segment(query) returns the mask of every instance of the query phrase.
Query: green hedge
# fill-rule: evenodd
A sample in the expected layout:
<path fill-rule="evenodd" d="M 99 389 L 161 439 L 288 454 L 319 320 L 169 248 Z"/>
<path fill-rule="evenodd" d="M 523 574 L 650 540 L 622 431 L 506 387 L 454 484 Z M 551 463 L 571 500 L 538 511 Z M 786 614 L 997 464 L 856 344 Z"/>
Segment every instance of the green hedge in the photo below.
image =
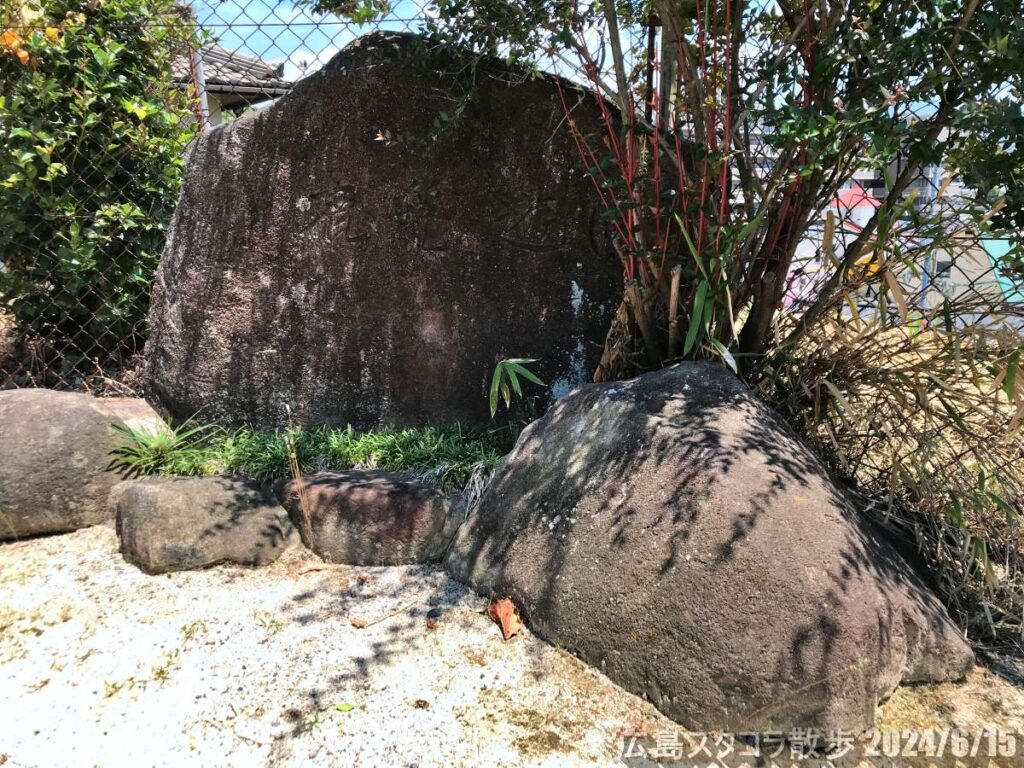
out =
<path fill-rule="evenodd" d="M 23 355 L 33 341 L 45 340 L 44 351 L 72 365 L 135 351 L 143 341 L 149 289 L 182 178 L 185 147 L 194 130 L 186 93 L 170 87 L 173 52 L 185 50 L 193 31 L 193 23 L 174 10 L 172 0 L 45 0 L 35 5 L 18 1 L 19 10 L 0 16 L 0 298 L 0 311 L 13 316 L 17 345 Z"/>

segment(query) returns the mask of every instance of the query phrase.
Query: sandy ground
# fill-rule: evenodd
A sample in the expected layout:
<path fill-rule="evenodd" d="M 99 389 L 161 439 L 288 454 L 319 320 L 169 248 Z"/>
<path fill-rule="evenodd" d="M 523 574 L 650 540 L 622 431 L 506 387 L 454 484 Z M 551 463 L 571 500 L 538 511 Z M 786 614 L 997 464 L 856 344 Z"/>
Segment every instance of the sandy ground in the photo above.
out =
<path fill-rule="evenodd" d="M 122 561 L 112 529 L 102 527 L 0 546 L 0 766 L 374 766 L 550 766 L 619 765 L 620 731 L 678 731 L 648 704 L 628 694 L 568 654 L 524 633 L 506 643 L 483 614 L 486 603 L 431 567 L 363 568 L 325 565 L 295 545 L 274 565 L 260 570 L 229 567 L 151 577 Z M 880 712 L 879 725 L 897 729 L 952 726 L 1024 729 L 1024 692 L 979 667 L 964 685 L 922 686 L 900 690 Z M 442 610 L 435 628 L 428 627 L 427 611 Z M 370 624 L 361 629 L 352 625 L 353 618 Z"/>
<path fill-rule="evenodd" d="M 627 694 L 572 657 L 525 633 L 505 643 L 483 613 L 486 603 L 432 567 L 358 568 L 325 565 L 294 546 L 273 566 L 262 569 L 224 568 L 148 577 L 119 558 L 114 531 L 100 526 L 72 534 L 0 546 L 0 700 L 6 703 L 0 719 L 0 750 L 10 766 L 336 766 L 571 765 L 616 764 L 616 729 L 672 727 L 647 704 Z M 426 613 L 434 607 L 443 611 L 435 629 L 428 629 Z M 352 619 L 379 623 L 357 630 Z"/>

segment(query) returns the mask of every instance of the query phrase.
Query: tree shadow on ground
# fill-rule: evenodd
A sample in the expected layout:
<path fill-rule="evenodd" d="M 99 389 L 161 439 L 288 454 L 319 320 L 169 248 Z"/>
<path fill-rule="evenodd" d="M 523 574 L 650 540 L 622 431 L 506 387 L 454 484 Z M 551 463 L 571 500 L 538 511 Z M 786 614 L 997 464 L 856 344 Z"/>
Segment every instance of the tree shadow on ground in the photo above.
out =
<path fill-rule="evenodd" d="M 277 610 L 281 618 L 305 628 L 304 634 L 332 634 L 343 648 L 354 649 L 342 659 L 320 660 L 312 658 L 308 683 L 289 694 L 289 708 L 301 714 L 287 731 L 293 738 L 305 734 L 305 724 L 319 712 L 326 712 L 340 701 L 360 701 L 364 695 L 391 697 L 386 691 L 395 683 L 393 668 L 416 658 L 440 652 L 457 665 L 454 674 L 463 675 L 469 670 L 484 672 L 489 663 L 499 663 L 503 653 L 525 654 L 524 681 L 541 679 L 550 666 L 549 648 L 523 635 L 505 645 L 499 628 L 486 617 L 486 602 L 452 579 L 437 565 L 378 567 L 318 564 L 311 560 L 309 567 L 318 571 L 312 581 L 306 580 Z M 448 685 L 426 675 L 414 681 L 413 690 L 422 685 L 424 699 L 444 707 L 453 703 L 446 692 Z M 437 629 L 430 629 L 426 623 L 432 611 L 440 611 Z M 394 702 L 395 706 L 414 706 L 408 692 Z M 477 652 L 484 661 L 476 662 L 470 658 Z M 439 652 L 433 645 L 434 641 L 444 644 Z M 363 629 L 354 622 L 367 623 Z"/>
<path fill-rule="evenodd" d="M 439 561 L 459 521 L 464 515 L 457 495 L 448 496 L 435 485 L 419 480 L 415 473 L 372 470 L 321 471 L 297 481 L 280 484 L 278 493 L 305 545 L 325 560 L 363 566 L 404 565 Z"/>

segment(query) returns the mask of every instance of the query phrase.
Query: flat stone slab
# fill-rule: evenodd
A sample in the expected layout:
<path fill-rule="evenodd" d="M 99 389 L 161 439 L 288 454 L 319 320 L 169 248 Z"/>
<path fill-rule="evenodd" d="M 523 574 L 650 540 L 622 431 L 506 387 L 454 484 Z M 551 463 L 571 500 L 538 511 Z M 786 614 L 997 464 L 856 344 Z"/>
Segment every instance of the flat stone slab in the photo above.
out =
<path fill-rule="evenodd" d="M 154 477 L 126 481 L 115 488 L 110 497 L 111 514 L 115 517 L 121 552 L 126 559 L 149 573 L 189 570 L 225 563 L 253 566 L 268 564 L 276 560 L 286 545 L 293 530 L 287 514 L 270 492 L 253 482 L 223 477 Z"/>
<path fill-rule="evenodd" d="M 279 496 L 307 547 L 329 562 L 363 565 L 396 565 L 438 561 L 451 540 L 458 523 L 457 505 L 437 487 L 417 480 L 410 475 L 383 471 L 352 470 L 343 472 L 327 472 L 310 475 L 300 483 L 289 481 L 280 488 Z M 305 494 L 308 520 L 299 493 Z"/>
<path fill-rule="evenodd" d="M 125 440 L 114 427 L 124 427 L 124 422 L 105 406 L 104 400 L 84 394 L 41 389 L 0 391 L 0 541 L 35 535 L 66 532 L 110 521 L 106 501 L 111 488 L 123 479 L 123 472 L 114 465 L 110 451 Z"/>

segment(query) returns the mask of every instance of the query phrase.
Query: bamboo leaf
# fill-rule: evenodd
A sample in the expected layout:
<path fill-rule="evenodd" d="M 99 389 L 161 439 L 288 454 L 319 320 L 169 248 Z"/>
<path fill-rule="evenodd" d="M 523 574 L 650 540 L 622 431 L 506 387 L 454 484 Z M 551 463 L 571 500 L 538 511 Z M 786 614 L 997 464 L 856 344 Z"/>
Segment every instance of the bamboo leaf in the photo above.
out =
<path fill-rule="evenodd" d="M 736 340 L 739 334 L 738 333 L 735 321 L 735 317 L 733 311 L 733 302 L 731 292 L 727 282 L 725 286 L 726 302 L 726 306 L 728 317 L 730 333 L 730 341 Z"/>
<path fill-rule="evenodd" d="M 1020 349 L 1016 349 L 1011 355 L 1005 370 L 1002 385 L 1004 391 L 1010 403 L 1016 401 L 1017 391 L 1017 387 L 1016 383 L 1020 362 Z"/>
<path fill-rule="evenodd" d="M 951 501 L 951 506 L 947 509 L 947 513 L 959 527 L 962 527 L 964 522 L 964 511 L 959 499 L 951 489 L 948 493 Z"/>
<path fill-rule="evenodd" d="M 936 194 L 936 198 L 939 199 L 943 198 L 954 178 L 953 174 L 946 174 Z"/>
<path fill-rule="evenodd" d="M 705 280 L 710 280 L 699 253 L 690 236 L 679 215 L 675 213 L 675 216 L 687 245 L 691 256 L 698 267 Z"/>
<path fill-rule="evenodd" d="M 1024 423 L 1024 397 L 1018 401 L 1017 408 L 1008 426 L 1007 431 L 1003 439 L 1007 441 L 1011 440 Z"/>
<path fill-rule="evenodd" d="M 948 297 L 944 297 L 943 302 L 942 309 L 943 323 L 946 333 L 952 333 L 955 327 L 952 315 L 952 308 Z"/>
<path fill-rule="evenodd" d="M 509 368 L 529 381 L 540 386 L 545 386 L 543 381 L 535 374 L 517 361 L 509 361 Z M 525 362 L 535 362 L 535 360 L 526 360 Z"/>
<path fill-rule="evenodd" d="M 684 356 L 689 354 L 693 348 L 699 331 L 704 320 L 704 307 L 709 287 L 707 280 L 702 280 L 699 285 L 694 300 L 694 307 L 691 316 L 686 338 L 684 344 Z"/>
<path fill-rule="evenodd" d="M 512 388 L 517 396 L 522 397 L 522 391 L 516 374 L 514 365 L 509 365 L 507 368 L 507 379 L 511 384 Z"/>
<path fill-rule="evenodd" d="M 822 241 L 822 250 L 829 262 L 837 269 L 842 268 L 839 262 L 835 257 L 834 250 L 835 217 L 832 211 L 828 211 L 826 215 Z"/>
<path fill-rule="evenodd" d="M 502 373 L 504 366 L 504 362 L 499 362 L 496 366 L 493 375 L 489 395 L 489 401 L 491 417 L 493 418 L 497 413 L 499 389 L 502 377 Z"/>
<path fill-rule="evenodd" d="M 719 340 L 712 337 L 709 340 L 711 346 L 719 355 L 725 363 L 734 373 L 738 375 L 738 367 L 735 359 L 729 351 Z"/>
<path fill-rule="evenodd" d="M 902 324 L 906 324 L 909 316 L 907 302 L 904 293 L 891 269 L 886 268 L 884 272 L 884 278 L 896 303 Z"/>
<path fill-rule="evenodd" d="M 851 311 L 854 322 L 854 326 L 858 331 L 862 329 L 863 325 L 856 303 L 852 295 L 847 291 L 843 289 L 842 294 L 844 299 Z"/>
<path fill-rule="evenodd" d="M 988 496 L 1007 516 L 1007 520 L 1011 520 L 1019 515 L 1019 512 L 1001 496 L 992 490 L 986 492 Z"/>

